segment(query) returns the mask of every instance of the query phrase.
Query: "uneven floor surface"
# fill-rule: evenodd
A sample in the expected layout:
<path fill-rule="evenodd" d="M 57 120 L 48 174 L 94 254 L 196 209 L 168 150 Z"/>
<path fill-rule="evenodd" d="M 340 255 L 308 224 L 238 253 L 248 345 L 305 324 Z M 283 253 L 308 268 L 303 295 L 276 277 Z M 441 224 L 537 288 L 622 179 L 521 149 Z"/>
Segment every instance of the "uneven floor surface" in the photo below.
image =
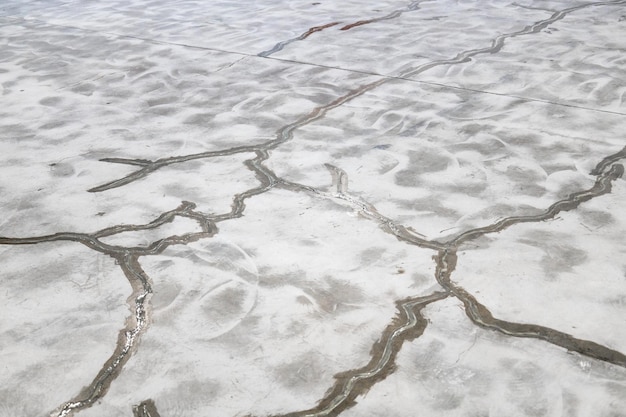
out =
<path fill-rule="evenodd" d="M 491 416 L 626 417 L 626 99 L 626 1 L 547 0 L 207 1 L 195 0 L 1 0 L 0 13 L 0 416 L 161 417 L 305 416 L 388 417 Z"/>

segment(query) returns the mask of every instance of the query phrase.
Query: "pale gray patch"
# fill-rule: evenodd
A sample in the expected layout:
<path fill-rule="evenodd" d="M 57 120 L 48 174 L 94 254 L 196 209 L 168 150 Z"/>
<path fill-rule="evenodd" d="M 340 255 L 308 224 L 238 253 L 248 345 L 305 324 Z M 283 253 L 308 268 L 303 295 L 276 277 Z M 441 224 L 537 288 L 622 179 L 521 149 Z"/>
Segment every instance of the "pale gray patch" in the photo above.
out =
<path fill-rule="evenodd" d="M 576 167 L 572 164 L 564 164 L 544 163 L 546 164 L 542 164 L 542 167 L 545 171 L 547 175 L 550 175 L 556 172 L 567 171 L 576 171 Z"/>
<path fill-rule="evenodd" d="M 298 357 L 292 362 L 284 364 L 275 369 L 273 373 L 276 377 L 276 381 L 285 387 L 293 391 L 305 393 L 310 390 L 310 387 L 318 383 L 325 375 L 324 370 L 326 366 L 320 359 L 316 352 L 309 352 Z"/>
<path fill-rule="evenodd" d="M 47 106 L 55 106 L 59 104 L 63 101 L 63 97 L 45 97 L 39 101 L 39 104 Z"/>
<path fill-rule="evenodd" d="M 173 115 L 180 112 L 179 108 L 171 107 L 159 106 L 161 107 L 154 107 L 147 110 L 147 114 L 148 113 L 160 116 L 168 116 Z"/>
<path fill-rule="evenodd" d="M 408 153 L 409 157 L 409 162 L 408 167 L 397 172 L 395 177 L 395 181 L 397 185 L 412 187 L 417 186 L 421 183 L 419 176 L 425 173 L 430 173 L 443 171 L 447 169 L 451 161 L 451 157 L 438 149 L 429 148 L 425 148 L 419 151 L 411 151 Z"/>
<path fill-rule="evenodd" d="M 201 308 L 206 315 L 212 320 L 218 322 L 222 322 L 230 320 L 234 317 L 241 313 L 246 297 L 247 299 L 248 292 L 243 288 L 225 288 L 214 295 L 210 294 L 203 300 Z"/>
<path fill-rule="evenodd" d="M 424 285 L 434 281 L 434 277 L 430 275 L 419 273 L 414 273 L 410 275 L 413 282 L 416 287 L 420 287 Z"/>
<path fill-rule="evenodd" d="M 436 338 L 428 344 L 428 346 L 415 356 L 412 362 L 413 366 L 412 372 L 416 374 L 416 377 L 422 380 L 426 380 L 432 378 L 434 370 L 442 361 L 440 352 L 445 348 L 446 344 Z"/>
<path fill-rule="evenodd" d="M 525 205 L 515 206 L 504 204 L 494 204 L 494 205 L 481 210 L 473 214 L 471 218 L 474 219 L 482 219 L 480 221 L 492 223 L 495 221 L 508 217 L 515 216 L 523 216 L 536 215 L 542 212 L 542 211 L 534 207 Z"/>
<path fill-rule="evenodd" d="M 212 122 L 215 117 L 215 115 L 214 114 L 204 113 L 198 113 L 188 117 L 184 120 L 183 119 L 183 123 L 193 125 L 205 126 L 210 123 Z"/>
<path fill-rule="evenodd" d="M 48 130 L 62 127 L 67 125 L 68 123 L 65 121 L 51 121 L 53 122 L 46 123 L 40 126 L 39 127 L 40 130 Z"/>
<path fill-rule="evenodd" d="M 588 256 L 586 252 L 569 244 L 570 238 L 568 234 L 554 233 L 550 233 L 539 230 L 534 230 L 524 234 L 519 240 L 520 242 L 543 250 L 545 254 L 540 263 L 544 271 L 546 278 L 551 281 L 558 279 L 558 275 L 563 272 L 568 272 L 572 271 L 574 267 L 582 264 L 587 260 Z"/>
<path fill-rule="evenodd" d="M 251 313 L 247 315 L 240 321 L 238 325 L 231 329 L 227 332 L 222 334 L 214 340 L 225 347 L 232 357 L 240 355 L 247 355 L 254 351 L 258 350 L 259 333 L 264 332 L 265 325 L 263 325 L 264 319 Z"/>
<path fill-rule="evenodd" d="M 535 144 L 541 143 L 542 139 L 542 136 L 537 134 L 532 133 L 518 134 L 511 134 L 509 133 L 504 139 L 507 144 L 514 146 L 521 146 L 525 148 L 531 146 Z"/>
<path fill-rule="evenodd" d="M 418 199 L 414 200 L 391 200 L 400 207 L 403 208 L 418 212 L 422 212 L 433 213 L 442 216 L 452 218 L 457 218 L 461 215 L 456 210 L 445 207 L 439 200 L 433 199 Z"/>
<path fill-rule="evenodd" d="M 540 263 L 548 279 L 552 280 L 557 279 L 559 273 L 572 271 L 575 266 L 583 264 L 588 257 L 587 253 L 584 251 L 564 243 L 559 244 L 554 244 L 549 247 L 544 249 L 546 253 Z"/>
<path fill-rule="evenodd" d="M 622 381 L 621 383 L 615 382 L 607 382 L 605 385 L 608 391 L 609 392 L 621 398 L 626 398 L 626 381 Z"/>
<path fill-rule="evenodd" d="M 41 396 L 35 395 L 28 395 L 28 390 L 26 390 L 22 387 L 16 386 L 15 387 L 5 388 L 0 388 L 0 400 L 0 416 L 4 417 L 15 416 L 27 416 L 44 415 L 49 412 L 51 407 L 56 406 L 58 404 L 50 405 L 52 404 L 44 405 L 41 400 Z M 23 400 L 28 397 L 28 401 Z"/>
<path fill-rule="evenodd" d="M 626 305 L 626 294 L 616 294 L 616 295 L 603 299 L 602 303 L 605 304 L 616 307 L 621 308 L 625 307 Z"/>
<path fill-rule="evenodd" d="M 334 159 L 339 160 L 346 157 L 360 157 L 364 155 L 364 153 L 369 151 L 369 149 L 365 149 L 361 146 L 351 146 L 347 147 L 341 148 L 329 155 Z M 309 149 L 314 150 L 318 149 L 318 144 L 313 145 L 315 146 L 310 146 Z"/>
<path fill-rule="evenodd" d="M 222 392 L 223 388 L 219 383 L 210 379 L 205 380 L 191 380 L 179 382 L 175 387 L 169 389 L 159 396 L 158 400 L 159 404 L 163 404 L 165 409 L 176 409 L 185 410 L 187 413 L 197 407 L 210 403 L 212 399 L 216 398 Z"/>
<path fill-rule="evenodd" d="M 446 147 L 450 152 L 469 151 L 478 152 L 486 158 L 490 158 L 499 155 L 510 153 L 502 142 L 493 138 L 487 137 L 476 137 L 461 143 L 453 144 Z"/>
<path fill-rule="evenodd" d="M 594 229 L 598 229 L 605 226 L 608 226 L 615 223 L 615 218 L 610 212 L 606 212 L 597 210 L 593 210 L 582 208 L 578 210 L 582 218 L 582 222 L 586 225 Z"/>
<path fill-rule="evenodd" d="M 434 409 L 439 410 L 453 410 L 458 408 L 462 403 L 465 396 L 461 393 L 452 388 L 449 387 L 441 391 L 436 392 L 432 401 L 432 405 Z"/>
<path fill-rule="evenodd" d="M 455 185 L 443 188 L 446 191 L 457 193 L 462 193 L 466 195 L 475 196 L 479 195 L 486 190 L 489 185 L 485 182 L 475 182 L 471 184 Z"/>
<path fill-rule="evenodd" d="M 151 302 L 155 310 L 157 310 L 165 308 L 172 304 L 178 297 L 182 288 L 178 284 L 168 281 L 161 283 L 158 287 L 154 289 L 154 294 L 151 300 Z"/>
<path fill-rule="evenodd" d="M 578 416 L 578 410 L 580 401 L 575 394 L 565 389 L 564 388 L 562 395 L 563 401 L 562 399 L 563 407 L 563 416 Z"/>
<path fill-rule="evenodd" d="M 193 200 L 194 196 L 198 195 L 198 187 L 189 187 L 182 184 L 175 184 L 163 184 L 159 186 L 163 193 L 168 196 L 175 197 L 181 200 Z"/>
<path fill-rule="evenodd" d="M 171 104 L 175 103 L 179 101 L 179 98 L 176 96 L 166 96 L 155 99 L 150 99 L 146 101 L 146 104 L 150 107 L 158 106 L 167 104 Z"/>
<path fill-rule="evenodd" d="M 71 88 L 72 92 L 86 96 L 90 96 L 97 90 L 97 86 L 95 84 L 91 83 L 82 83 L 78 85 Z"/>
<path fill-rule="evenodd" d="M 545 192 L 544 188 L 538 185 L 546 180 L 547 176 L 544 172 L 538 172 L 537 170 L 533 170 L 520 167 L 513 166 L 509 166 L 504 173 L 509 179 L 517 183 L 523 183 L 526 187 L 531 186 L 536 187 L 543 192 Z"/>
<path fill-rule="evenodd" d="M 21 142 L 23 142 L 34 139 L 39 139 L 35 132 L 31 129 L 22 125 L 18 124 L 7 124 L 2 127 L 3 131 L 3 137 L 2 141 L 14 140 L 18 140 Z M 6 137 L 7 139 L 3 139 Z"/>
<path fill-rule="evenodd" d="M 370 265 L 375 263 L 381 259 L 386 250 L 384 247 L 372 247 L 364 250 L 360 252 L 359 256 L 363 265 Z"/>
<path fill-rule="evenodd" d="M 478 134 L 479 133 L 489 132 L 495 129 L 491 126 L 486 124 L 472 123 L 464 125 L 459 129 L 459 133 L 463 134 L 470 137 Z"/>
<path fill-rule="evenodd" d="M 263 268 L 259 268 L 259 281 L 260 285 L 265 286 L 271 288 L 275 288 L 287 285 L 291 285 L 298 286 L 302 283 L 306 281 L 307 272 L 303 270 L 297 270 L 292 273 L 286 274 L 271 274 Z"/>
<path fill-rule="evenodd" d="M 395 182 L 397 185 L 409 187 L 416 187 L 422 184 L 418 176 L 418 173 L 413 170 L 402 170 L 397 172 L 395 176 Z"/>
<path fill-rule="evenodd" d="M 323 311 L 332 312 L 338 310 L 342 311 L 348 309 L 353 309 L 352 304 L 358 304 L 364 300 L 363 291 L 357 286 L 328 276 L 324 278 L 324 284 L 321 286 L 313 287 L 312 285 L 302 288 L 304 292 L 313 298 Z"/>
<path fill-rule="evenodd" d="M 547 415 L 549 411 L 550 401 L 546 396 L 546 388 L 543 381 L 546 380 L 545 372 L 540 368 L 534 364 L 529 362 L 517 363 L 512 369 L 508 379 L 506 396 L 509 402 L 517 407 L 525 416 L 538 417 Z"/>

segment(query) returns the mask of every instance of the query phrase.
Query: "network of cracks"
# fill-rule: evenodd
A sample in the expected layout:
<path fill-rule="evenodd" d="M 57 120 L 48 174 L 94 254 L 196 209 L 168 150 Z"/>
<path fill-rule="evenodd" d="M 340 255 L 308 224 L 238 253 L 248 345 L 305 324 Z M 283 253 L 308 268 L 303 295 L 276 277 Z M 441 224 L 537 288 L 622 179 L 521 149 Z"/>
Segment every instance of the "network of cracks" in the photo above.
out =
<path fill-rule="evenodd" d="M 286 416 L 318 416 L 337 415 L 354 405 L 357 398 L 394 372 L 396 358 L 404 343 L 420 337 L 429 323 L 421 312 L 425 307 L 449 298 L 456 298 L 463 304 L 465 315 L 477 326 L 513 337 L 536 339 L 584 356 L 626 368 L 626 355 L 591 340 L 584 340 L 545 326 L 501 320 L 492 314 L 488 305 L 481 304 L 475 296 L 452 279 L 457 263 L 457 252 L 472 242 L 485 236 L 499 233 L 523 223 L 540 223 L 554 220 L 560 213 L 576 210 L 585 203 L 611 192 L 613 183 L 623 177 L 624 167 L 621 162 L 626 156 L 626 147 L 604 157 L 589 174 L 596 178 L 593 186 L 570 194 L 537 214 L 506 217 L 488 225 L 463 231 L 443 241 L 427 239 L 417 231 L 388 217 L 375 206 L 350 192 L 347 173 L 338 166 L 326 164 L 330 191 L 285 179 L 275 173 L 266 163 L 272 156 L 272 151 L 293 139 L 297 129 L 321 119 L 330 111 L 388 82 L 388 77 L 359 86 L 310 112 L 278 130 L 275 137 L 265 143 L 156 159 L 104 158 L 103 162 L 131 166 L 135 171 L 119 179 L 91 188 L 88 192 L 101 193 L 139 181 L 163 168 L 195 161 L 211 164 L 212 158 L 250 153 L 255 156 L 244 161 L 244 168 L 254 173 L 258 185 L 232 197 L 231 211 L 222 214 L 207 213 L 197 210 L 196 202 L 185 201 L 146 224 L 134 225 L 121 224 L 90 233 L 62 232 L 40 236 L 18 237 L 0 237 L 1 245 L 34 245 L 51 242 L 68 241 L 83 245 L 96 252 L 113 258 L 133 288 L 130 306 L 131 314 L 120 332 L 115 350 L 88 386 L 53 412 L 58 417 L 69 416 L 94 405 L 102 398 L 137 350 L 142 336 L 149 328 L 152 313 L 150 301 L 154 283 L 142 267 L 142 258 L 162 254 L 167 248 L 213 238 L 220 233 L 220 224 L 235 221 L 244 215 L 247 201 L 274 189 L 303 194 L 351 209 L 365 221 L 373 222 L 383 231 L 407 246 L 430 250 L 436 267 L 433 279 L 442 289 L 429 294 L 396 300 L 397 314 L 384 330 L 372 348 L 370 362 L 357 369 L 349 369 L 335 376 L 335 382 L 314 408 L 289 412 Z M 498 53 L 507 39 L 534 34 L 577 10 L 607 4 L 624 4 L 624 2 L 597 2 L 562 10 L 519 31 L 497 36 L 489 47 L 465 51 L 449 59 L 429 62 L 406 71 L 401 77 L 413 76 L 436 66 L 451 66 L 481 55 Z M 123 233 L 157 229 L 179 218 L 189 219 L 198 225 L 195 232 L 165 237 L 144 246 L 128 246 L 106 243 L 106 238 Z M 135 417 L 159 416 L 154 400 L 148 399 L 132 408 Z M 297 38 L 277 44 L 274 48 L 258 55 L 268 56 L 294 42 L 338 23 L 332 23 L 309 29 Z M 415 10 L 420 2 L 414 2 L 405 9 L 397 11 L 381 19 L 392 19 L 407 11 Z M 342 30 L 369 23 L 364 21 L 344 26 Z"/>

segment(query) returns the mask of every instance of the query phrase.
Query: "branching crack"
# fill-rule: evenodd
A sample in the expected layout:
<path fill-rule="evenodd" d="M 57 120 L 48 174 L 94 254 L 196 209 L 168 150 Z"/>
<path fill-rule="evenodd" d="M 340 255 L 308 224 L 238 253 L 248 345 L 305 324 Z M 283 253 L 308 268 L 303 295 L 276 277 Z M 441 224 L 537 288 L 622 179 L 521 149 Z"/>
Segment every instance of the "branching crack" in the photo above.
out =
<path fill-rule="evenodd" d="M 318 26 L 312 27 L 300 35 L 294 38 L 279 42 L 275 46 L 268 50 L 259 53 L 258 56 L 263 57 L 267 57 L 284 49 L 288 45 L 297 41 L 301 41 L 307 38 L 314 33 L 319 32 L 330 27 L 340 24 L 340 22 L 332 22 Z M 396 10 L 382 17 L 364 20 L 359 21 L 342 26 L 339 30 L 344 31 L 360 26 L 381 21 L 394 19 L 402 15 L 403 13 L 419 9 L 419 4 L 425 1 L 430 1 L 428 0 L 418 0 L 412 2 L 404 8 Z"/>
<path fill-rule="evenodd" d="M 398 301 L 397 304 L 398 314 L 383 332 L 381 337 L 372 349 L 372 356 L 370 362 L 364 367 L 339 374 L 335 376 L 336 382 L 324 399 L 313 409 L 286 414 L 283 417 L 310 417 L 335 416 L 353 405 L 356 397 L 368 391 L 372 386 L 392 373 L 395 368 L 395 359 L 403 343 L 421 336 L 427 325 L 427 321 L 420 313 L 422 309 L 431 303 L 445 299 L 449 296 L 449 292 L 436 292 L 424 297 L 416 297 Z"/>
<path fill-rule="evenodd" d="M 64 232 L 32 237 L 0 237 L 1 245 L 31 245 L 49 242 L 66 241 L 80 243 L 95 251 L 109 256 L 116 260 L 134 290 L 128 300 L 131 313 L 119 335 L 115 350 L 91 383 L 74 398 L 60 406 L 54 413 L 59 417 L 66 417 L 91 406 L 105 394 L 135 350 L 150 321 L 151 314 L 149 301 L 152 293 L 151 281 L 140 265 L 140 257 L 160 254 L 171 245 L 184 245 L 214 236 L 218 232 L 217 223 L 243 217 L 246 199 L 266 193 L 276 187 L 296 192 L 302 192 L 349 206 L 367 220 L 376 222 L 383 231 L 410 245 L 436 251 L 436 266 L 435 279 L 444 290 L 428 295 L 397 301 L 398 315 L 386 328 L 372 350 L 370 362 L 362 368 L 347 371 L 336 376 L 336 382 L 315 408 L 287 414 L 287 416 L 334 416 L 354 404 L 355 399 L 393 372 L 396 357 L 403 343 L 418 337 L 424 332 L 427 322 L 421 311 L 430 304 L 452 296 L 461 301 L 470 320 L 477 326 L 512 336 L 538 339 L 591 358 L 626 367 L 626 355 L 591 341 L 579 339 L 553 329 L 537 325 L 510 322 L 498 319 L 471 294 L 451 280 L 457 261 L 457 250 L 463 245 L 487 234 L 501 232 L 517 224 L 548 221 L 561 212 L 575 210 L 582 203 L 611 192 L 612 183 L 624 175 L 624 166 L 618 162 L 626 158 L 626 147 L 602 160 L 591 172 L 597 182 L 589 189 L 574 193 L 556 202 L 538 215 L 506 217 L 490 225 L 467 230 L 444 242 L 429 239 L 381 214 L 373 205 L 349 193 L 347 173 L 336 166 L 325 164 L 332 178 L 331 192 L 282 179 L 264 164 L 270 157 L 270 151 L 291 140 L 296 130 L 324 117 L 327 112 L 392 80 L 385 78 L 355 88 L 326 104 L 315 108 L 295 121 L 278 130 L 274 139 L 261 144 L 155 159 L 103 158 L 102 162 L 139 167 L 131 174 L 87 190 L 96 193 L 127 185 L 169 165 L 236 154 L 254 154 L 243 163 L 255 175 L 260 185 L 233 196 L 230 213 L 208 214 L 197 211 L 194 203 L 183 201 L 179 207 L 161 214 L 155 220 L 143 225 L 116 225 L 92 233 Z M 539 21 L 518 31 L 500 35 L 493 39 L 490 46 L 461 52 L 451 59 L 435 61 L 401 71 L 403 77 L 414 76 L 435 67 L 463 63 L 478 55 L 499 53 L 507 39 L 538 32 L 575 11 L 588 7 L 625 4 L 625 0 L 583 4 L 555 12 L 547 19 Z M 173 221 L 177 216 L 196 220 L 199 231 L 159 239 L 146 246 L 129 247 L 104 243 L 101 239 L 121 233 L 155 229 Z M 414 1 L 408 6 L 380 18 L 352 23 L 341 28 L 345 30 L 376 21 L 396 18 L 404 12 L 418 9 L 420 1 Z M 135 417 L 159 417 L 153 400 L 147 400 L 132 408 Z M 268 56 L 288 44 L 340 23 L 332 23 L 312 28 L 293 40 L 282 42 L 260 56 Z"/>
<path fill-rule="evenodd" d="M 138 405 L 133 407 L 133 413 L 134 417 L 160 417 L 155 404 L 153 400 L 149 399 L 142 402 Z"/>

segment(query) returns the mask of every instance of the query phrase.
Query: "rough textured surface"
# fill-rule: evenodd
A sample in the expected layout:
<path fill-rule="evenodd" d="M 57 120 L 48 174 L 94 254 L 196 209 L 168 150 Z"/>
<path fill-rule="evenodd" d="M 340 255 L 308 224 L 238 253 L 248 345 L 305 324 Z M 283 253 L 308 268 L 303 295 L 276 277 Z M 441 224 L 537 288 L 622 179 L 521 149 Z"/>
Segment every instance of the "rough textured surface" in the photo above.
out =
<path fill-rule="evenodd" d="M 0 6 L 0 281 L 0 416 L 210 417 L 245 416 L 626 416 L 626 186 L 623 178 L 626 153 L 626 1 L 463 1 L 441 0 L 207 2 L 187 0 L 4 0 Z"/>

